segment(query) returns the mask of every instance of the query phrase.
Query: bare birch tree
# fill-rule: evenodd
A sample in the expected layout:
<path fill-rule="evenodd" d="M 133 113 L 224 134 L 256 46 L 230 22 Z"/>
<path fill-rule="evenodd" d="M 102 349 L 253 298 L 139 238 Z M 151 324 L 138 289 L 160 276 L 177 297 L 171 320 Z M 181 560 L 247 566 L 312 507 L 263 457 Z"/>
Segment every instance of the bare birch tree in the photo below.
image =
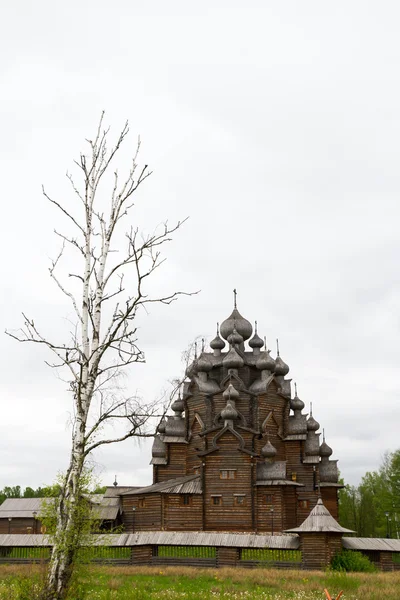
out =
<path fill-rule="evenodd" d="M 161 255 L 162 246 L 171 240 L 171 235 L 181 227 L 181 221 L 170 227 L 166 222 L 153 233 L 143 237 L 136 226 L 127 225 L 124 253 L 117 247 L 119 230 L 132 214 L 134 193 L 150 174 L 147 165 L 139 169 L 137 161 L 140 145 L 139 141 L 127 175 L 120 180 L 119 171 L 113 167 L 117 155 L 129 132 L 128 123 L 124 126 L 113 147 L 108 148 L 109 130 L 103 128 L 103 112 L 94 140 L 86 140 L 89 147 L 88 155 L 81 153 L 76 165 L 80 173 L 80 184 L 67 172 L 75 202 L 72 207 L 43 192 L 48 201 L 60 211 L 71 227 L 64 232 L 55 231 L 61 242 L 61 250 L 50 266 L 49 273 L 58 288 L 70 301 L 75 317 L 75 322 L 70 338 L 66 342 L 49 339 L 31 317 L 23 313 L 24 327 L 16 332 L 6 332 L 15 339 L 43 346 L 53 353 L 54 360 L 48 363 L 52 368 L 66 370 L 72 397 L 74 414 L 69 465 L 65 475 L 58 505 L 53 550 L 48 575 L 46 598 L 59 600 L 66 596 L 77 546 L 73 541 L 79 502 L 80 484 L 88 455 L 99 446 L 119 442 L 134 436 L 153 435 L 146 426 L 157 408 L 154 403 L 143 403 L 138 398 L 124 397 L 117 378 L 128 365 L 144 361 L 144 354 L 138 345 L 136 319 L 139 311 L 152 303 L 171 304 L 183 291 L 172 291 L 163 296 L 153 297 L 147 294 L 146 283 L 163 262 Z M 59 266 L 68 248 L 76 253 L 76 271 L 69 273 L 68 284 L 59 274 Z M 125 424 L 125 429 L 113 438 L 105 435 L 107 422 L 116 421 Z M 108 188 L 107 199 L 104 204 L 104 192 Z"/>

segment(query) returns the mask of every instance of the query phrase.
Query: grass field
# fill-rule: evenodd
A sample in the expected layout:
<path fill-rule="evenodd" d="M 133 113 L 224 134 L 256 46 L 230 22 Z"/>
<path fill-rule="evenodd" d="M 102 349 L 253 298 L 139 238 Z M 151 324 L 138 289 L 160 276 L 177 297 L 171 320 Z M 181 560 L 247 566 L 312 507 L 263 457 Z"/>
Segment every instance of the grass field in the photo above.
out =
<path fill-rule="evenodd" d="M 399 600 L 400 592 L 400 573 L 349 574 L 330 572 L 283 571 L 268 569 L 201 569 L 177 567 L 156 568 L 152 567 L 129 567 L 91 566 L 83 568 L 74 582 L 70 600 L 145 600 L 149 599 L 170 600 L 209 600 L 219 598 L 225 599 L 262 600 L 306 600 L 325 599 L 324 587 L 335 597 L 340 590 L 344 590 L 343 600 Z M 36 600 L 43 572 L 41 565 L 2 565 L 0 569 L 0 600 Z"/>

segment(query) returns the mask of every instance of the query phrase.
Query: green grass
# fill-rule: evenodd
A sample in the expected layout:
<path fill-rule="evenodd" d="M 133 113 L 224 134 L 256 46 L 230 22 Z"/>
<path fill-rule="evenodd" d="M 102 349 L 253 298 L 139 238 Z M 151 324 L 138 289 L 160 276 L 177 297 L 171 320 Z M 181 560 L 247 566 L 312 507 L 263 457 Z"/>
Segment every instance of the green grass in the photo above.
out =
<path fill-rule="evenodd" d="M 325 600 L 324 588 L 327 588 L 334 598 L 343 589 L 342 600 L 399 600 L 400 572 L 390 573 L 381 573 L 351 574 L 330 572 L 313 572 L 257 568 L 252 570 L 239 568 L 207 569 L 176 567 L 121 567 L 104 565 L 81 567 L 74 579 L 69 600 L 210 600 L 219 598 L 228 600 Z M 0 600 L 38 600 L 44 575 L 44 567 L 36 565 L 1 565 L 0 570 Z"/>

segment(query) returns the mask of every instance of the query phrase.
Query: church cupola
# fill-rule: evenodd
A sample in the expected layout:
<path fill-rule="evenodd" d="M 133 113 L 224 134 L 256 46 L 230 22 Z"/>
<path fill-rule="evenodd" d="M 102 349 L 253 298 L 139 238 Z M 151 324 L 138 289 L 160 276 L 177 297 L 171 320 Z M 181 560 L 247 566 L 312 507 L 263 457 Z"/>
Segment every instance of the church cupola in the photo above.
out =
<path fill-rule="evenodd" d="M 199 373 L 202 372 L 206 373 L 210 371 L 210 369 L 211 371 L 213 366 L 211 362 L 204 352 L 203 351 L 197 362 L 197 369 Z"/>
<path fill-rule="evenodd" d="M 221 324 L 220 331 L 222 337 L 227 340 L 229 336 L 233 333 L 234 329 L 241 335 L 244 341 L 250 338 L 252 334 L 252 326 L 250 322 L 241 315 L 237 309 L 237 293 L 234 289 L 234 308 L 230 316 Z"/>
<path fill-rule="evenodd" d="M 260 354 L 260 349 L 264 346 L 264 342 L 263 341 L 259 336 L 257 330 L 257 321 L 255 321 L 255 332 L 252 338 L 250 339 L 249 344 L 253 351 L 253 354 L 256 356 Z"/>
<path fill-rule="evenodd" d="M 316 432 L 319 429 L 320 425 L 313 417 L 312 412 L 312 408 L 311 406 L 310 412 L 310 416 L 307 421 L 307 430 L 310 431 Z"/>
<path fill-rule="evenodd" d="M 162 433 L 161 434 L 165 433 L 166 423 L 166 421 L 164 417 L 163 417 L 159 424 L 157 428 L 158 433 Z"/>
<path fill-rule="evenodd" d="M 233 346 L 229 351 L 224 358 L 222 362 L 223 366 L 228 369 L 235 369 L 235 370 L 239 369 L 244 366 L 244 361 L 242 357 L 237 352 Z"/>
<path fill-rule="evenodd" d="M 221 352 L 224 348 L 225 347 L 225 343 L 221 338 L 219 334 L 219 325 L 217 322 L 217 333 L 215 338 L 210 342 L 210 346 L 214 352 L 214 356 L 220 356 Z"/>
<path fill-rule="evenodd" d="M 310 403 L 310 415 L 306 422 L 307 428 L 307 437 L 304 448 L 304 452 L 307 457 L 313 457 L 315 463 L 319 462 L 319 453 L 320 449 L 319 442 L 319 436 L 321 435 L 316 433 L 320 426 L 318 422 L 313 418 L 312 409 L 312 403 Z"/>
<path fill-rule="evenodd" d="M 275 361 L 270 355 L 270 351 L 268 350 L 263 351 L 265 352 L 260 353 L 260 355 L 256 363 L 257 370 L 258 369 L 262 371 L 268 371 L 269 373 L 273 373 L 275 368 Z"/>
<path fill-rule="evenodd" d="M 264 459 L 269 461 L 273 459 L 276 456 L 277 452 L 276 448 L 272 445 L 269 439 L 268 438 L 267 442 L 261 450 L 261 454 Z"/>
<path fill-rule="evenodd" d="M 235 324 L 232 333 L 228 336 L 227 340 L 231 347 L 234 346 L 242 346 L 242 345 L 244 341 L 243 337 L 240 335 L 236 329 L 236 328 Z"/>
<path fill-rule="evenodd" d="M 288 426 L 288 431 L 289 435 L 300 435 L 305 437 L 301 439 L 306 439 L 305 434 L 307 434 L 307 427 L 306 416 L 301 413 L 305 405 L 303 401 L 298 397 L 297 392 L 297 385 L 295 382 L 295 396 L 290 401 L 290 407 L 294 414 L 289 417 Z"/>
<path fill-rule="evenodd" d="M 339 475 L 337 465 L 337 460 L 330 460 L 330 456 L 332 455 L 333 451 L 331 447 L 326 443 L 325 438 L 325 432 L 323 429 L 323 442 L 320 447 L 319 452 L 321 459 L 319 467 L 319 471 L 321 484 L 337 483 Z"/>
<path fill-rule="evenodd" d="M 152 457 L 155 458 L 165 458 L 167 453 L 167 448 L 165 443 L 161 440 L 160 436 L 156 435 L 154 439 L 153 445 L 152 448 Z"/>
<path fill-rule="evenodd" d="M 279 377 L 283 377 L 287 375 L 289 372 L 289 366 L 284 362 L 280 356 L 279 345 L 279 341 L 278 339 L 276 340 L 277 344 L 277 357 L 275 360 L 275 375 Z"/>
<path fill-rule="evenodd" d="M 227 425 L 232 427 L 233 425 L 233 421 L 237 419 L 238 417 L 238 413 L 236 409 L 233 405 L 233 403 L 228 401 L 226 406 L 221 412 L 221 416 L 224 421 L 224 425 L 227 426 Z"/>
<path fill-rule="evenodd" d="M 234 386 L 230 383 L 223 393 L 223 398 L 227 400 L 228 401 L 235 401 L 239 399 L 239 393 Z"/>
<path fill-rule="evenodd" d="M 178 399 L 173 402 L 171 406 L 171 409 L 175 412 L 175 416 L 181 419 L 182 415 L 181 413 L 184 411 L 184 403 L 180 395 L 179 395 Z"/>

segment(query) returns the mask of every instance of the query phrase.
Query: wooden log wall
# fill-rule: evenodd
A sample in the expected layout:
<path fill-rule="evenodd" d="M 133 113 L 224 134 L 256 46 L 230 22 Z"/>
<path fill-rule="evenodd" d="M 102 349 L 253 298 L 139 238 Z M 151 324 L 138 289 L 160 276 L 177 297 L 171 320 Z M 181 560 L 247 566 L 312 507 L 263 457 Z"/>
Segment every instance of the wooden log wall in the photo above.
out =
<path fill-rule="evenodd" d="M 312 465 L 304 465 L 301 463 L 302 451 L 301 441 L 295 440 L 287 441 L 285 451 L 286 449 L 287 471 L 287 479 L 291 480 L 294 473 L 298 482 L 303 483 L 303 479 L 307 471 L 307 467 L 312 472 Z"/>
<path fill-rule="evenodd" d="M 380 552 L 379 563 L 379 568 L 383 571 L 394 571 L 394 567 L 393 556 L 392 552 L 386 552 L 382 551 Z"/>
<path fill-rule="evenodd" d="M 151 564 L 152 560 L 153 549 L 152 546 L 133 546 L 132 549 L 132 564 L 149 565 Z"/>
<path fill-rule="evenodd" d="M 295 487 L 291 487 L 287 486 L 283 491 L 283 528 L 284 530 L 293 528 L 299 526 L 297 515 L 297 507 L 298 503 L 296 489 Z"/>
<path fill-rule="evenodd" d="M 216 565 L 217 567 L 226 566 L 233 567 L 237 564 L 239 557 L 239 549 L 232 547 L 217 547 L 217 556 Z"/>
<path fill-rule="evenodd" d="M 329 565 L 334 555 L 342 549 L 342 535 L 333 533 L 300 533 L 303 569 L 324 569 Z"/>
<path fill-rule="evenodd" d="M 190 443 L 187 448 L 186 465 L 186 471 L 188 475 L 194 473 L 196 468 L 200 469 L 202 461 L 197 455 L 198 452 L 205 449 L 204 438 L 199 435 L 201 431 L 201 426 L 198 420 L 194 416 L 190 431 L 191 433 L 191 438 Z"/>
<path fill-rule="evenodd" d="M 204 492 L 205 514 L 205 530 L 242 531 L 252 530 L 252 483 L 251 479 L 252 469 L 250 456 L 239 451 L 239 441 L 231 432 L 227 431 L 218 439 L 219 450 L 205 457 L 205 488 Z M 227 470 L 234 471 L 236 475 L 234 479 L 220 479 L 220 470 Z M 243 495 L 244 499 L 242 505 L 237 502 L 235 495 Z M 213 497 L 220 497 L 220 504 L 215 504 Z M 244 434 L 249 438 L 252 434 Z"/>
<path fill-rule="evenodd" d="M 38 534 L 42 533 L 42 524 L 40 520 L 36 520 L 36 521 L 32 518 L 13 518 L 11 522 L 4 518 L 0 520 L 0 534 L 32 534 L 36 533 Z"/>
<path fill-rule="evenodd" d="M 177 494 L 165 494 L 163 498 L 164 510 L 164 529 L 176 531 L 199 531 L 203 529 L 202 514 L 202 495 L 188 495 L 189 505 L 183 504 L 183 499 L 181 495 Z"/>
<path fill-rule="evenodd" d="M 145 496 L 121 496 L 122 504 L 122 514 L 124 531 L 130 533 L 135 531 L 154 530 L 162 530 L 161 499 L 161 494 L 149 494 Z"/>
<path fill-rule="evenodd" d="M 301 535 L 302 564 L 304 569 L 315 570 L 323 569 L 327 566 L 326 545 L 325 535 L 317 533 L 305 533 Z"/>
<path fill-rule="evenodd" d="M 187 443 L 171 443 L 167 444 L 168 454 L 168 465 L 158 465 L 156 473 L 157 480 L 156 483 L 180 477 L 186 475 L 186 465 Z"/>
<path fill-rule="evenodd" d="M 321 490 L 321 497 L 324 504 L 334 518 L 337 519 L 339 518 L 338 509 L 338 495 L 337 488 L 334 487 L 330 488 L 326 488 L 324 486 Z"/>
<path fill-rule="evenodd" d="M 280 532 L 284 529 L 283 520 L 283 509 L 282 488 L 275 486 L 257 486 L 256 491 L 256 514 L 257 516 L 256 521 L 257 533 L 263 533 Z"/>

